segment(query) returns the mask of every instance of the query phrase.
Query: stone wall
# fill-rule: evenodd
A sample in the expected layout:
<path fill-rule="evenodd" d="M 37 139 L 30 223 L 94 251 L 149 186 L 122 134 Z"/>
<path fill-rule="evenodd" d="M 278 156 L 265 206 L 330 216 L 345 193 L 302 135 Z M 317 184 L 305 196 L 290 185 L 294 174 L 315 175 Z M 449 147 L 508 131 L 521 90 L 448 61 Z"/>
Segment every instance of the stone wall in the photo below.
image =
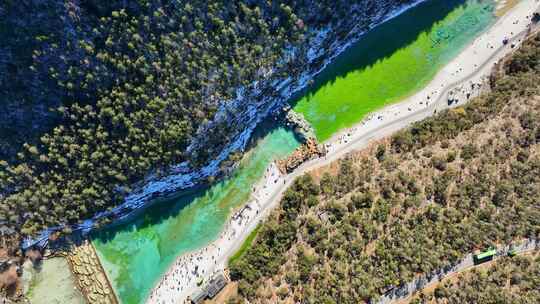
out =
<path fill-rule="evenodd" d="M 276 164 L 278 168 L 283 174 L 287 174 L 293 171 L 303 163 L 313 158 L 318 157 L 324 156 L 326 153 L 324 146 L 318 144 L 316 140 L 312 137 L 309 137 L 306 142 L 299 147 L 288 157 L 282 160 L 278 160 Z"/>
<path fill-rule="evenodd" d="M 90 241 L 84 241 L 82 245 L 73 248 L 67 257 L 72 271 L 77 279 L 77 285 L 89 303 L 106 304 L 118 304 L 118 301 L 111 285 L 101 265 L 96 252 Z"/>

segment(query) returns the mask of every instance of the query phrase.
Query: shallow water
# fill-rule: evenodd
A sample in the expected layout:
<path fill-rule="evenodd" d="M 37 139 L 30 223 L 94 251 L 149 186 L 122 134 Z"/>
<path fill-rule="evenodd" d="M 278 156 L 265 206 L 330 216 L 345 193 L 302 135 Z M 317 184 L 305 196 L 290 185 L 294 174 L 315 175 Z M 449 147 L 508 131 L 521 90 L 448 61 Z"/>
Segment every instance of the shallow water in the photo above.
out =
<path fill-rule="evenodd" d="M 44 260 L 39 271 L 32 268 L 32 265 L 25 264 L 25 279 L 29 280 L 26 294 L 32 304 L 81 304 L 86 303 L 82 295 L 75 285 L 75 279 L 70 270 L 67 259 L 58 257 Z"/>
<path fill-rule="evenodd" d="M 377 28 L 343 54 L 321 74 L 295 105 L 295 110 L 302 112 L 313 125 L 320 140 L 327 139 L 338 130 L 356 123 L 366 114 L 384 105 L 398 100 L 422 87 L 434 76 L 438 69 L 454 57 L 469 42 L 494 21 L 492 1 L 466 0 L 439 0 L 426 2 Z M 299 145 L 292 133 L 279 128 L 265 135 L 250 153 L 246 155 L 233 176 L 206 189 L 173 201 L 161 203 L 149 209 L 131 223 L 108 229 L 94 235 L 94 245 L 117 294 L 124 304 L 141 303 L 177 256 L 202 247 L 218 237 L 233 209 L 247 202 L 253 186 L 263 175 L 266 168 L 273 159 L 281 158 L 292 152 Z"/>
<path fill-rule="evenodd" d="M 324 141 L 341 129 L 349 127 L 363 119 L 367 114 L 386 105 L 400 100 L 414 93 L 429 83 L 436 73 L 495 20 L 494 1 L 468 0 L 436 0 L 426 2 L 383 24 L 364 36 L 360 41 L 340 55 L 335 62 L 316 78 L 314 84 L 304 92 L 302 97 L 293 101 L 294 110 L 303 114 L 313 126 L 320 141 Z"/>
<path fill-rule="evenodd" d="M 96 234 L 93 243 L 112 283 L 118 296 L 124 304 L 141 302 L 175 259 L 179 255 L 202 247 L 217 238 L 234 208 L 240 206 L 248 200 L 253 186 L 264 174 L 267 167 L 272 160 L 286 156 L 299 145 L 292 133 L 280 127 L 267 134 L 245 158 L 233 176 L 206 189 L 170 202 L 163 202 L 148 210 L 134 222 L 116 227 Z"/>

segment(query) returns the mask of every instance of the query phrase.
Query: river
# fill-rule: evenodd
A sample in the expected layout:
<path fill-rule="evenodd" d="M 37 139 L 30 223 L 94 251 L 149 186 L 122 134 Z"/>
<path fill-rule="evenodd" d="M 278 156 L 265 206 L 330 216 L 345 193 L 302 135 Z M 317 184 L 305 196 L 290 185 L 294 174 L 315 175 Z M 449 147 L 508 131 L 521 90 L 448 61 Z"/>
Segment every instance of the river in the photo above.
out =
<path fill-rule="evenodd" d="M 417 6 L 371 31 L 341 55 L 318 76 L 310 87 L 291 101 L 295 110 L 303 114 L 314 127 L 319 140 L 324 141 L 340 130 L 361 120 L 365 115 L 390 103 L 398 101 L 425 86 L 438 70 L 452 59 L 470 42 L 495 21 L 494 0 L 431 0 Z M 143 302 L 152 288 L 177 256 L 202 247 L 216 238 L 222 230 L 232 211 L 247 201 L 253 186 L 263 175 L 269 163 L 275 159 L 282 158 L 291 153 L 299 144 L 292 133 L 284 128 L 262 126 L 250 152 L 246 154 L 232 176 L 211 186 L 174 200 L 157 204 L 129 223 L 99 231 L 93 235 L 93 241 L 101 261 L 121 302 L 127 304 Z"/>
<path fill-rule="evenodd" d="M 435 75 L 438 71 L 461 51 L 465 45 L 494 22 L 493 1 L 430 1 L 418 6 L 374 29 L 360 41 L 348 49 L 320 74 L 312 85 L 303 92 L 300 97 L 293 101 L 295 111 L 302 113 L 314 128 L 319 141 L 324 141 L 341 129 L 352 126 L 368 114 L 386 105 L 404 99 L 424 87 Z"/>
<path fill-rule="evenodd" d="M 32 304 L 62 304 L 66 303 L 75 304 L 85 304 L 84 297 L 76 287 L 74 274 L 72 274 L 68 263 L 64 257 L 47 258 L 37 268 L 32 266 L 30 261 L 26 261 L 22 268 L 24 268 L 22 280 L 25 294 Z"/>
<path fill-rule="evenodd" d="M 94 237 L 93 241 L 101 261 L 118 295 L 123 303 L 141 303 L 156 282 L 178 255 L 203 247 L 218 236 L 233 210 L 247 201 L 256 182 L 261 179 L 271 161 L 284 157 L 293 151 L 299 144 L 293 133 L 282 128 L 274 128 L 256 142 L 256 145 L 243 159 L 231 177 L 217 183 L 211 187 L 169 202 L 163 202 L 145 211 L 145 213 L 132 222 L 97 233 Z"/>

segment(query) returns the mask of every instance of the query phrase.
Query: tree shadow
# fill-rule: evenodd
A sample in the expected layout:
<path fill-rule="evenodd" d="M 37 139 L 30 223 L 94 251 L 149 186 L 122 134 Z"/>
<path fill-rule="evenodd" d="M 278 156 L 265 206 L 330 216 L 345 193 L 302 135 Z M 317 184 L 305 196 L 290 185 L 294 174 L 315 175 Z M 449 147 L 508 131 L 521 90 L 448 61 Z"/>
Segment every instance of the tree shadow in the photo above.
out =
<path fill-rule="evenodd" d="M 348 48 L 341 54 L 319 74 L 309 86 L 294 95 L 289 103 L 294 107 L 302 98 L 306 96 L 310 98 L 321 88 L 329 84 L 333 84 L 338 78 L 343 78 L 349 73 L 354 71 L 366 69 L 380 61 L 390 57 L 397 51 L 406 47 L 415 41 L 420 34 L 430 31 L 436 23 L 442 20 L 451 12 L 460 6 L 467 5 L 467 0 L 429 0 L 376 27 L 361 37 L 358 41 Z"/>
<path fill-rule="evenodd" d="M 151 226 L 158 225 L 171 218 L 178 216 L 183 209 L 199 198 L 204 197 L 210 189 L 209 185 L 196 188 L 178 194 L 170 198 L 164 199 L 157 199 L 149 203 L 150 206 L 138 211 L 134 214 L 130 215 L 128 219 L 123 220 L 119 223 L 113 223 L 92 232 L 91 237 L 105 244 L 113 240 L 117 234 L 126 231 L 134 230 L 138 231 L 147 228 Z"/>

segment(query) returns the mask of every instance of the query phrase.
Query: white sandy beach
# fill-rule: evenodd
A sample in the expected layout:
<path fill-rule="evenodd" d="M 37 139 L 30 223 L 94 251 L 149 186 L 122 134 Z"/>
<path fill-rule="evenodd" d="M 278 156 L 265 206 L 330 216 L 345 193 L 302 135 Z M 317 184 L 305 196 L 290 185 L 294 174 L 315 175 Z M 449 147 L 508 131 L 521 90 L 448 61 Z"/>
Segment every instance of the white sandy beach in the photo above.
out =
<path fill-rule="evenodd" d="M 387 107 L 374 113 L 350 129 L 343 130 L 326 142 L 328 152 L 326 157 L 312 160 L 303 164 L 292 173 L 287 175 L 281 175 L 274 163 L 268 168 L 264 178 L 256 186 L 250 201 L 232 217 L 218 239 L 204 248 L 179 257 L 162 278 L 147 300 L 148 303 L 185 303 L 188 297 L 197 291 L 199 278 L 203 277 L 206 283 L 213 273 L 224 270 L 229 257 L 235 253 L 245 239 L 261 220 L 265 218 L 278 203 L 282 194 L 291 184 L 295 178 L 315 168 L 326 165 L 352 151 L 366 147 L 370 141 L 382 138 L 417 121 L 421 120 L 448 107 L 448 99 L 454 100 L 451 106 L 462 105 L 481 91 L 486 79 L 495 63 L 519 45 L 526 33 L 532 13 L 537 10 L 540 4 L 539 0 L 523 0 L 503 16 L 489 29 L 468 46 L 463 52 L 442 69 L 424 89 L 399 103 Z M 510 39 L 507 45 L 502 44 L 503 39 Z"/>

